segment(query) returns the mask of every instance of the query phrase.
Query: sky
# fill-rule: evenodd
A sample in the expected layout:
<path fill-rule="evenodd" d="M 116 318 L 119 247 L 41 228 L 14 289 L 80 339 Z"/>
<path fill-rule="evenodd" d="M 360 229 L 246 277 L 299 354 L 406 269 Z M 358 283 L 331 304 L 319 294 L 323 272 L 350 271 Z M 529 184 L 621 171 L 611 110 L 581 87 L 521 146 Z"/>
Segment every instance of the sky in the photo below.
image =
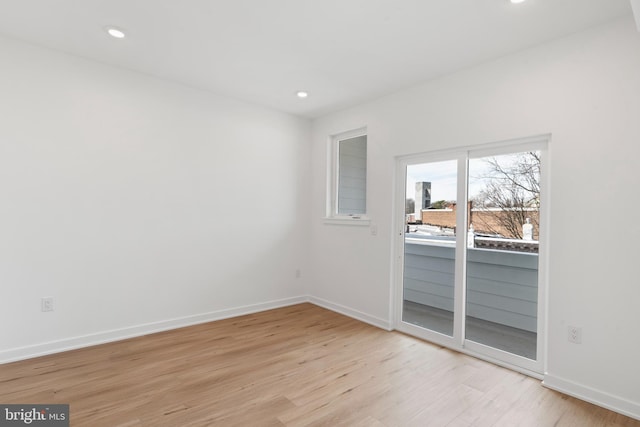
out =
<path fill-rule="evenodd" d="M 406 195 L 407 199 L 415 199 L 415 182 L 431 182 L 431 202 L 442 200 L 453 201 L 457 199 L 457 160 L 444 161 L 410 165 L 407 168 Z M 469 159 L 469 198 L 472 198 L 480 192 L 484 187 L 483 181 L 480 177 L 488 173 L 489 169 L 484 158 Z M 506 165 L 513 162 L 517 155 L 496 156 L 500 163 Z"/>
<path fill-rule="evenodd" d="M 415 182 L 431 182 L 432 203 L 440 200 L 453 201 L 457 200 L 457 160 L 413 165 L 409 165 L 407 169 L 407 175 L 406 198 L 415 199 Z M 471 178 L 469 188 L 469 194 L 471 198 L 478 193 L 483 187 L 482 182 L 472 177 L 483 174 L 487 169 L 483 162 L 479 159 L 471 159 L 469 169 Z"/>
<path fill-rule="evenodd" d="M 457 173 L 457 160 L 443 162 L 427 163 L 407 166 L 406 198 L 415 199 L 415 186 L 416 182 L 431 182 L 431 189 L 432 201 L 443 200 L 456 200 L 456 195 L 457 181 L 456 177 Z"/>

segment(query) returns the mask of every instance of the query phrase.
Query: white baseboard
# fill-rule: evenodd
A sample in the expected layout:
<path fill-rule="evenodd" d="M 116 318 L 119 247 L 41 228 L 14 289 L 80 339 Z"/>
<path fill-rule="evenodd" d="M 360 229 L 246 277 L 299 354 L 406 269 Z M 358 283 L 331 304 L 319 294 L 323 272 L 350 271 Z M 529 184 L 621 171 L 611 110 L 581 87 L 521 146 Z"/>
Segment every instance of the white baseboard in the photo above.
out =
<path fill-rule="evenodd" d="M 630 401 L 608 393 L 597 390 L 551 374 L 546 374 L 542 384 L 546 387 L 591 403 L 605 408 L 632 418 L 640 420 L 640 404 L 635 402 Z"/>
<path fill-rule="evenodd" d="M 130 327 L 107 331 L 34 345 L 0 351 L 0 364 L 66 351 L 116 341 L 194 325 L 234 317 L 302 303 L 309 302 L 308 296 L 301 296 L 221 310 L 195 315 L 138 325 Z"/>
<path fill-rule="evenodd" d="M 316 305 L 361 321 L 367 323 L 385 330 L 390 331 L 394 328 L 389 320 L 376 317 L 342 305 L 335 303 L 313 296 L 309 296 L 308 302 Z"/>
<path fill-rule="evenodd" d="M 388 320 L 379 318 L 342 305 L 312 296 L 300 296 L 279 300 L 227 309 L 144 324 L 59 340 L 28 346 L 0 351 L 0 364 L 8 363 L 61 352 L 107 343 L 174 329 L 245 315 L 282 307 L 308 302 L 335 312 L 348 316 L 388 331 L 392 330 L 392 324 Z"/>

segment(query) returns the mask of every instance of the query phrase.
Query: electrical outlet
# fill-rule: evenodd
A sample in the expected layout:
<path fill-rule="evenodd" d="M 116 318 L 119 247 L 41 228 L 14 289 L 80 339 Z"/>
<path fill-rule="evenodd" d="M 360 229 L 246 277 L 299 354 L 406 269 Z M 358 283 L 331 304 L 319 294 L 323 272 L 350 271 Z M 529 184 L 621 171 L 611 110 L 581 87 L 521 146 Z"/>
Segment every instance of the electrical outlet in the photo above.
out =
<path fill-rule="evenodd" d="M 582 328 L 580 327 L 572 326 L 568 326 L 568 341 L 572 343 L 579 344 L 581 344 L 582 340 Z"/>
<path fill-rule="evenodd" d="M 43 312 L 47 312 L 54 311 L 54 302 L 53 297 L 43 297 L 41 300 L 41 311 Z"/>

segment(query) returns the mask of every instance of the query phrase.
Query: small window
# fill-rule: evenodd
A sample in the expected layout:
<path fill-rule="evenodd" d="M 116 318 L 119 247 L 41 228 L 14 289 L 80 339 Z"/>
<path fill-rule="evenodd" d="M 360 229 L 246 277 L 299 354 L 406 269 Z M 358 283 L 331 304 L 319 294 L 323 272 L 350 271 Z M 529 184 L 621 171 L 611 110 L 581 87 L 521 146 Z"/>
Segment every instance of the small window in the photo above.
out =
<path fill-rule="evenodd" d="M 366 215 L 367 173 L 367 135 L 364 129 L 338 135 L 332 138 L 331 149 L 333 153 L 331 200 L 328 209 L 328 217 L 335 218 L 361 219 Z"/>
<path fill-rule="evenodd" d="M 364 215 L 366 212 L 366 184 L 367 136 L 364 135 L 339 141 L 338 146 L 339 155 L 338 160 L 338 172 L 337 215 Z"/>

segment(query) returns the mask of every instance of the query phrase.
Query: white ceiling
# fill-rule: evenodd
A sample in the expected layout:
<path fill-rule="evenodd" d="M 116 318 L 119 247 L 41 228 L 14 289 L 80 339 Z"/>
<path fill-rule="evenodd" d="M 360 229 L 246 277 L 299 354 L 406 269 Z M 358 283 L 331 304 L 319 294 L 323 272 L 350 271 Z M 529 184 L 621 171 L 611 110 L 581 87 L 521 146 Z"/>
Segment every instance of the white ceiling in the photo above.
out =
<path fill-rule="evenodd" d="M 0 34 L 160 77 L 303 116 L 315 117 L 384 95 L 451 72 L 600 24 L 632 13 L 629 0 L 530 0 L 515 6 L 507 0 L 26 0 L 0 0 Z M 108 37 L 103 30 L 108 24 L 124 28 L 128 36 L 121 41 Z M 302 89 L 311 93 L 308 99 L 297 99 L 295 92 Z"/>

